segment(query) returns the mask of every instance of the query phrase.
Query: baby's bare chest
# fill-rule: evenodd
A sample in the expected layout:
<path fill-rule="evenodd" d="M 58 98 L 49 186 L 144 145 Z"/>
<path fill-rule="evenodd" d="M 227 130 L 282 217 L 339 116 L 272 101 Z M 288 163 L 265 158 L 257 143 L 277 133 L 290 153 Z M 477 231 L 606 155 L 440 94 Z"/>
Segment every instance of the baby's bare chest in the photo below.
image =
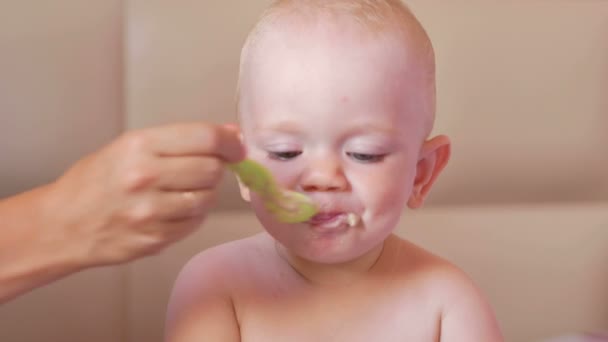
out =
<path fill-rule="evenodd" d="M 354 293 L 312 294 L 302 290 L 302 293 L 282 294 L 271 296 L 265 294 L 236 303 L 241 333 L 241 342 L 270 342 L 277 341 L 304 342 L 347 341 L 354 342 L 383 341 L 387 342 L 398 341 L 434 342 L 439 340 L 440 315 L 438 308 L 425 298 L 418 298 L 413 294 L 399 294 L 364 292 Z"/>

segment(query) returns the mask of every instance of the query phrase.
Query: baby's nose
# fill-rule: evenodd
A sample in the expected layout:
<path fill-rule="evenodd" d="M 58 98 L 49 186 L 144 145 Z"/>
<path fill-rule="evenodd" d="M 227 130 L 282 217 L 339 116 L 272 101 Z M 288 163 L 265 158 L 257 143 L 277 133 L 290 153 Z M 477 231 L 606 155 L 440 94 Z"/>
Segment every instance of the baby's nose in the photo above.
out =
<path fill-rule="evenodd" d="M 340 165 L 338 162 L 328 160 L 324 160 L 310 163 L 308 168 L 303 177 L 301 184 L 302 189 L 307 192 L 330 191 L 345 191 L 348 187 L 348 182 Z"/>

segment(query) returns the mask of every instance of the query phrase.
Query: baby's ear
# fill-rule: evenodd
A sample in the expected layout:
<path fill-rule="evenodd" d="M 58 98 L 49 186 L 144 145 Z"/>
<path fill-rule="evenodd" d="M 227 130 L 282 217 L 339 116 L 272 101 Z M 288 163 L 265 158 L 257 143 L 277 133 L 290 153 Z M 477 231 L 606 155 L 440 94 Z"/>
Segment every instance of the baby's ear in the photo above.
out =
<path fill-rule="evenodd" d="M 421 149 L 420 157 L 417 164 L 416 175 L 412 192 L 408 201 L 408 206 L 413 209 L 421 207 L 425 200 L 431 188 L 438 176 L 447 164 L 451 153 L 451 143 L 447 136 L 440 135 L 424 143 Z"/>

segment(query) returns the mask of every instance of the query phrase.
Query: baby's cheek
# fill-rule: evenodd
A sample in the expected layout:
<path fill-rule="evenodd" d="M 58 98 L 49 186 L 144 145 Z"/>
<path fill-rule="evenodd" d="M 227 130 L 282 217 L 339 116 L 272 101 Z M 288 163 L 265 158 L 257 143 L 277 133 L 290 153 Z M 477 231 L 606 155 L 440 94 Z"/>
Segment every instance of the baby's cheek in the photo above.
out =
<path fill-rule="evenodd" d="M 411 187 L 405 182 L 395 183 L 393 182 L 384 187 L 380 187 L 376 186 L 376 191 L 368 196 L 373 203 L 369 203 L 371 207 L 373 207 L 376 212 L 383 215 L 393 212 L 401 212 L 404 207 L 411 192 Z"/>
<path fill-rule="evenodd" d="M 297 162 L 293 161 L 288 162 L 272 161 L 266 160 L 264 164 L 271 172 L 275 178 L 278 183 L 283 186 L 289 188 L 293 188 L 298 178 L 298 171 L 300 167 Z"/>
<path fill-rule="evenodd" d="M 292 162 L 285 162 L 273 160 L 268 157 L 268 152 L 265 151 L 255 146 L 249 146 L 248 149 L 249 153 L 248 157 L 252 159 L 266 167 L 272 174 L 274 179 L 281 185 L 285 186 L 289 184 L 292 177 L 293 169 Z"/>

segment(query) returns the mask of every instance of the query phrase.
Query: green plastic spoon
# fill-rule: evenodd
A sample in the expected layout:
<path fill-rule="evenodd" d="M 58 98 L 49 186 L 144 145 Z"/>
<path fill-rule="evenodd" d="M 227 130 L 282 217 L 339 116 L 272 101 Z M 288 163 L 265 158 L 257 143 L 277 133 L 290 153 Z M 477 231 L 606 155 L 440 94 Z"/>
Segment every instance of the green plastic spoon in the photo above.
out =
<path fill-rule="evenodd" d="M 262 199 L 267 210 L 273 214 L 277 220 L 286 223 L 296 223 L 308 221 L 311 218 L 318 212 L 316 205 L 309 197 L 301 193 L 284 189 L 279 186 L 274 179 L 270 171 L 262 165 L 250 159 L 246 159 L 238 163 L 230 164 L 229 167 L 237 176 L 242 184 L 258 194 Z"/>

